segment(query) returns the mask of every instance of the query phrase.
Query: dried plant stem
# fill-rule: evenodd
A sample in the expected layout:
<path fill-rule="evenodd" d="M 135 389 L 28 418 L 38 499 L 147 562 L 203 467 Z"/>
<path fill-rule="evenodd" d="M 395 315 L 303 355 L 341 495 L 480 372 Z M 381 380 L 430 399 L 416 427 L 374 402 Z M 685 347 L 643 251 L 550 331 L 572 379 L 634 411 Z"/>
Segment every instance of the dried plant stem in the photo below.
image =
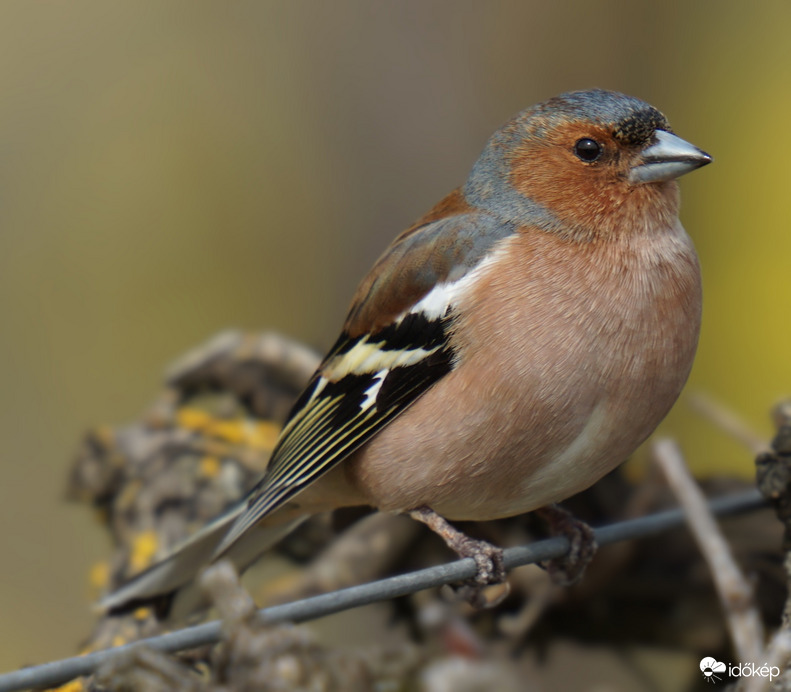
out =
<path fill-rule="evenodd" d="M 764 634 L 760 614 L 754 601 L 752 588 L 735 561 L 729 546 L 707 505 L 706 500 L 689 471 L 676 443 L 669 439 L 659 439 L 652 445 L 652 455 L 663 471 L 670 486 L 684 510 L 687 523 L 709 567 L 722 604 L 735 650 L 741 662 L 758 662 L 763 650 Z"/>
<path fill-rule="evenodd" d="M 780 679 L 786 686 L 778 688 L 782 690 L 787 689 L 787 673 L 786 669 L 791 658 L 791 631 L 782 628 L 772 638 L 762 658 L 761 666 L 773 672 L 774 676 L 766 675 L 757 675 L 749 677 L 745 677 L 740 680 L 739 692 L 767 692 L 778 689 L 776 685 Z M 779 679 L 777 675 L 779 671 Z"/>
<path fill-rule="evenodd" d="M 465 559 L 298 601 L 257 611 L 267 623 L 302 622 L 374 602 L 381 601 L 475 576 L 476 568 L 473 559 Z M 92 652 L 84 655 L 47 663 L 0 675 L 0 692 L 52 686 L 94 672 L 97 667 L 135 647 L 146 645 L 159 651 L 174 652 L 218 642 L 220 635 L 220 622 L 214 621 L 161 635 L 111 649 Z M 609 525 L 595 530 L 596 541 L 603 545 L 655 535 L 682 524 L 681 510 L 671 509 L 666 511 Z M 506 569 L 563 556 L 569 551 L 568 539 L 556 537 L 524 546 L 505 550 Z M 731 514 L 750 511 L 765 505 L 765 501 L 756 490 L 710 500 L 714 513 Z"/>
<path fill-rule="evenodd" d="M 689 396 L 689 403 L 694 411 L 741 444 L 755 455 L 765 452 L 770 448 L 768 442 L 760 435 L 735 412 L 708 395 L 698 392 Z"/>

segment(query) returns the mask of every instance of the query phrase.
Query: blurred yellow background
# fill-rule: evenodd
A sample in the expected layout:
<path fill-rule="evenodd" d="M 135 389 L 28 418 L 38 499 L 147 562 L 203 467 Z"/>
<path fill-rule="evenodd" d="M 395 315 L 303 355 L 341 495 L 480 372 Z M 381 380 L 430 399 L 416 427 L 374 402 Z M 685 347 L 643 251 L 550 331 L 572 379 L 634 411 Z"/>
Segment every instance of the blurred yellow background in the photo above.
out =
<path fill-rule="evenodd" d="M 90 626 L 87 579 L 88 567 L 107 551 L 106 539 L 86 509 L 63 502 L 66 471 L 83 430 L 96 423 L 120 423 L 135 417 L 158 388 L 160 373 L 168 361 L 224 327 L 274 328 L 323 349 L 333 342 L 355 284 L 392 237 L 463 180 L 489 135 L 519 109 L 562 91 L 597 86 L 639 95 L 666 112 L 678 134 L 715 155 L 716 164 L 684 179 L 682 219 L 701 252 L 705 285 L 704 332 L 690 387 L 714 394 L 768 436 L 768 407 L 791 388 L 788 315 L 791 232 L 789 202 L 788 125 L 791 108 L 791 5 L 787 2 L 648 3 L 620 2 L 314 2 L 103 2 L 35 3 L 7 0 L 0 5 L 0 492 L 0 670 L 71 654 Z M 665 427 L 680 437 L 691 462 L 706 470 L 751 473 L 751 457 L 680 404 Z"/>

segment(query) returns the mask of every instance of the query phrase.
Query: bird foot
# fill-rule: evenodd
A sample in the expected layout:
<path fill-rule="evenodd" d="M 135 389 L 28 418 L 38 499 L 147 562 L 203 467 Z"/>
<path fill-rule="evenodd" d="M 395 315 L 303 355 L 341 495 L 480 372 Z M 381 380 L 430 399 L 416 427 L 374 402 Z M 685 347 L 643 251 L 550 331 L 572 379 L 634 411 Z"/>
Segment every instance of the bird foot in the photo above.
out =
<path fill-rule="evenodd" d="M 477 570 L 476 575 L 462 584 L 455 592 L 457 597 L 466 601 L 477 608 L 492 607 L 504 599 L 510 591 L 506 588 L 494 603 L 483 593 L 487 586 L 506 582 L 506 573 L 502 549 L 483 540 L 471 538 L 451 525 L 441 516 L 426 506 L 408 512 L 411 517 L 425 524 L 444 539 L 447 545 L 462 558 L 472 558 L 475 562 Z"/>
<path fill-rule="evenodd" d="M 570 586 L 578 582 L 582 577 L 587 566 L 594 556 L 598 548 L 592 528 L 587 524 L 573 516 L 570 512 L 556 505 L 549 506 L 536 510 L 536 514 L 547 524 L 551 535 L 558 535 L 565 536 L 569 541 L 570 546 L 569 551 L 565 556 L 540 563 L 540 566 L 546 569 L 553 583 L 563 586 Z"/>

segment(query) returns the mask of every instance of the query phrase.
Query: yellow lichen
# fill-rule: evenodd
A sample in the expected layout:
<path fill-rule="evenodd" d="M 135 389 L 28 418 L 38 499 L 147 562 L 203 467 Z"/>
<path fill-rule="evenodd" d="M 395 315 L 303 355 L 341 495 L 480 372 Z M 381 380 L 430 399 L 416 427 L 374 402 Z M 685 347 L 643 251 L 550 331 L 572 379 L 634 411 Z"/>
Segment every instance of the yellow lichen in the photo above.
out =
<path fill-rule="evenodd" d="M 147 619 L 152 613 L 152 608 L 145 606 L 144 607 L 140 607 L 133 611 L 133 616 L 135 620 L 141 621 Z"/>
<path fill-rule="evenodd" d="M 250 433 L 249 444 L 258 449 L 262 449 L 271 450 L 274 446 L 280 433 L 280 426 L 272 422 L 265 421 L 258 422 L 249 427 L 253 428 Z"/>
<path fill-rule="evenodd" d="M 150 565 L 157 550 L 158 546 L 158 539 L 155 531 L 149 530 L 141 533 L 134 537 L 131 550 L 130 559 L 130 565 L 134 573 L 141 571 Z"/>
<path fill-rule="evenodd" d="M 205 412 L 194 408 L 184 407 L 179 409 L 176 416 L 177 422 L 179 426 L 189 430 L 200 431 L 204 430 L 211 421 L 211 417 Z"/>
<path fill-rule="evenodd" d="M 212 423 L 207 430 L 208 433 L 223 440 L 236 444 L 242 444 L 245 440 L 245 435 L 243 425 L 243 421 L 223 421 L 217 420 Z"/>
<path fill-rule="evenodd" d="M 109 579 L 109 564 L 105 561 L 100 561 L 91 566 L 89 573 L 89 582 L 92 588 L 99 590 L 107 586 Z"/>
<path fill-rule="evenodd" d="M 199 465 L 199 475 L 205 478 L 214 478 L 220 473 L 221 465 L 220 460 L 214 456 L 205 456 L 201 458 Z"/>
<path fill-rule="evenodd" d="M 63 685 L 53 689 L 51 692 L 82 692 L 86 689 L 81 679 L 77 679 L 69 682 Z"/>

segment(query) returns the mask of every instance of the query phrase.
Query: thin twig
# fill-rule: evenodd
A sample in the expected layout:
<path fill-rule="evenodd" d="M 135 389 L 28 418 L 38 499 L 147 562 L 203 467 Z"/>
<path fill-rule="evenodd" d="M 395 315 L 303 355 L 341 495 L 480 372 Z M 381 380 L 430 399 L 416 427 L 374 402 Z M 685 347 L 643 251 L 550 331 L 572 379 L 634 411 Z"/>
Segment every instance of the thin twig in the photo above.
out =
<path fill-rule="evenodd" d="M 777 682 L 779 676 L 783 676 L 791 658 L 791 634 L 789 630 L 781 629 L 774 635 L 761 659 L 762 674 L 748 677 L 741 677 L 740 682 L 739 692 L 769 692 Z"/>
<path fill-rule="evenodd" d="M 281 622 L 303 622 L 371 603 L 385 600 L 473 577 L 477 570 L 474 560 L 469 558 L 290 603 L 263 609 L 259 613 L 265 621 L 273 624 Z M 35 687 L 49 687 L 94 672 L 99 665 L 135 647 L 145 645 L 159 651 L 173 652 L 218 642 L 220 635 L 220 623 L 215 621 L 114 648 L 36 666 L 0 675 L 0 692 L 8 692 Z M 599 528 L 593 532 L 599 545 L 656 535 L 682 524 L 685 516 L 679 508 Z M 569 541 L 563 537 L 555 537 L 521 547 L 504 550 L 504 562 L 507 570 L 523 565 L 561 557 L 569 551 Z M 714 514 L 732 514 L 750 511 L 765 506 L 767 502 L 754 490 L 714 499 L 709 505 Z"/>
<path fill-rule="evenodd" d="M 723 607 L 733 643 L 740 661 L 757 663 L 763 649 L 764 633 L 760 614 L 754 601 L 752 588 L 734 559 L 729 545 L 710 511 L 705 498 L 691 474 L 675 441 L 668 439 L 659 439 L 652 446 L 653 457 L 662 469 L 670 486 L 684 510 L 687 523 L 708 565 Z"/>
<path fill-rule="evenodd" d="M 515 613 L 501 616 L 498 621 L 498 629 L 507 636 L 518 641 L 523 640 L 547 610 L 563 591 L 562 587 L 553 583 L 547 573 L 538 570 L 532 571 L 524 570 L 524 578 L 527 583 L 523 586 L 523 590 L 529 593 L 521 609 Z"/>
<path fill-rule="evenodd" d="M 689 395 L 688 400 L 692 410 L 748 449 L 754 455 L 768 451 L 769 447 L 768 441 L 754 430 L 748 423 L 734 411 L 712 397 L 701 392 L 697 392 Z"/>

